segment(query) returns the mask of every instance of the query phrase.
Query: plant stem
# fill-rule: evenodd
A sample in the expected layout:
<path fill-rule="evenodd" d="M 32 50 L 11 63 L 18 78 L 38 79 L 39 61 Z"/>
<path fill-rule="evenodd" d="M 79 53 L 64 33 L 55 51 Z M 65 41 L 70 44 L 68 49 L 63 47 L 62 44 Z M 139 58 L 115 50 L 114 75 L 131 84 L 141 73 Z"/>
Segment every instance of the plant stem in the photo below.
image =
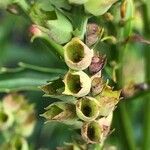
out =
<path fill-rule="evenodd" d="M 39 36 L 39 39 L 44 42 L 44 43 L 48 48 L 48 49 L 58 56 L 59 59 L 63 60 L 64 58 L 64 50 L 62 45 L 61 47 L 61 45 L 56 43 L 55 41 L 48 37 L 46 37 L 40 38 Z"/>
<path fill-rule="evenodd" d="M 149 150 L 150 146 L 150 96 L 148 96 L 145 98 L 145 102 L 144 109 L 145 110 L 144 115 L 145 116 L 144 118 L 143 131 L 144 129 L 143 134 L 143 145 L 142 149 L 145 150 Z M 147 5 L 149 4 L 143 3 L 142 6 L 143 19 L 144 25 L 144 34 L 146 38 L 149 38 L 150 36 L 150 25 L 149 27 L 150 22 L 148 14 L 149 13 L 148 11 L 148 7 Z M 150 59 L 150 46 L 145 46 L 145 74 L 145 78 L 146 82 L 149 82 L 150 80 L 150 67 L 149 63 Z"/>
<path fill-rule="evenodd" d="M 134 150 L 136 150 L 136 145 L 134 135 L 133 129 L 130 117 L 129 116 L 128 111 L 126 107 L 126 103 L 125 102 L 123 103 L 122 101 L 118 107 L 118 115 L 120 119 L 121 127 L 122 130 L 125 135 L 124 141 L 125 139 L 126 143 L 126 147 L 123 147 L 123 149 Z M 128 0 L 128 6 L 126 12 L 126 18 L 124 19 L 129 20 L 125 23 L 127 24 L 120 30 L 120 34 L 118 38 L 122 40 L 123 40 L 129 36 L 132 32 L 132 19 L 134 15 L 134 4 L 132 0 Z M 127 49 L 127 45 L 121 45 L 117 47 L 118 53 L 118 59 L 120 66 L 118 73 L 118 87 L 121 88 L 123 87 L 123 64 L 125 52 Z"/>
<path fill-rule="evenodd" d="M 127 110 L 126 107 L 125 103 L 121 103 L 118 107 L 119 112 L 118 116 L 119 114 L 121 121 L 123 129 L 123 131 L 125 135 L 125 139 L 127 144 L 128 150 L 136 150 L 135 138 L 134 137 L 133 129 L 129 115 Z M 127 47 L 123 47 L 118 50 L 119 52 L 119 62 L 121 65 L 120 70 L 119 68 L 118 80 L 118 84 L 119 88 L 122 88 L 123 84 L 122 82 L 123 76 L 123 64 L 124 52 L 126 48 Z"/>
<path fill-rule="evenodd" d="M 29 69 L 41 72 L 52 73 L 64 74 L 66 71 L 62 69 L 54 68 L 49 68 L 37 66 L 25 63 L 21 62 L 18 64 L 21 68 L 28 69 Z"/>

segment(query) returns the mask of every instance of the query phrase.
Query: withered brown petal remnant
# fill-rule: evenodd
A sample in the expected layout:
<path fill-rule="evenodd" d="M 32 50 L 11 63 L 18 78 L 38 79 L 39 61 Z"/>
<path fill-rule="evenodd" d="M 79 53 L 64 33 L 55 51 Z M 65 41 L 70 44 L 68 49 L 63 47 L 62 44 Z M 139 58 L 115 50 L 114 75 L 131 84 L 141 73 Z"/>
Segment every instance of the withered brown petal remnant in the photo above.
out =
<path fill-rule="evenodd" d="M 106 56 L 99 55 L 95 55 L 94 57 L 93 55 L 92 61 L 89 67 L 89 71 L 92 75 L 97 73 L 102 70 L 105 64 L 106 64 L 106 59 L 107 61 Z"/>
<path fill-rule="evenodd" d="M 87 25 L 86 38 L 86 42 L 87 46 L 91 47 L 93 45 L 97 42 L 100 37 L 99 38 L 101 30 L 101 29 L 98 25 L 94 23 L 91 23 Z"/>

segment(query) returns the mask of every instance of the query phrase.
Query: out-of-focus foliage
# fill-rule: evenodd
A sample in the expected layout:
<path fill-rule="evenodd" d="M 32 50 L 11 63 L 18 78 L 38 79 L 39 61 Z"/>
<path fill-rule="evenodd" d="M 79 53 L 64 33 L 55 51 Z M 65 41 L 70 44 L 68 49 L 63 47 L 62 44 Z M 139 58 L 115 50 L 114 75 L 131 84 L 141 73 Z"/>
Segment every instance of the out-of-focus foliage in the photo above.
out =
<path fill-rule="evenodd" d="M 50 123 L 52 124 L 43 124 L 43 119 L 38 115 L 44 113 L 42 109 L 53 102 L 58 100 L 47 97 L 42 97 L 43 93 L 37 87 L 46 83 L 46 81 L 50 81 L 58 78 L 59 75 L 64 75 L 66 68 L 65 64 L 54 56 L 40 40 L 35 40 L 35 42 L 31 44 L 28 32 L 28 28 L 30 24 L 30 20 L 27 19 L 20 16 L 15 16 L 3 10 L 0 10 L 0 88 L 1 96 L 2 98 L 5 92 L 13 92 L 17 90 L 22 90 L 24 95 L 29 99 L 29 103 L 34 102 L 35 106 L 37 122 L 33 134 L 28 140 L 31 149 L 36 150 L 41 148 L 52 149 L 52 150 L 63 146 L 64 142 L 68 143 L 72 142 L 72 137 L 77 134 L 68 126 L 64 124 Z M 145 31 L 144 21 L 144 15 L 142 12 L 142 7 L 143 3 L 147 3 L 148 10 L 147 16 L 150 22 L 150 0 L 135 0 L 128 8 L 128 16 L 127 20 L 120 20 L 120 4 L 118 3 L 111 8 L 109 12 L 99 17 L 93 17 L 88 21 L 96 23 L 101 27 L 105 27 L 105 35 L 113 35 L 103 42 L 97 43 L 94 49 L 98 49 L 103 54 L 107 55 L 108 62 L 103 72 L 106 78 L 110 78 L 110 84 L 116 85 L 116 71 L 120 68 L 120 64 L 117 62 L 118 54 L 117 56 L 118 50 L 114 43 L 119 42 L 126 42 L 121 40 L 127 40 L 127 47 L 124 53 L 123 64 L 124 65 L 123 72 L 123 83 L 128 92 L 130 89 L 128 85 L 133 85 L 145 82 L 144 75 L 145 77 L 144 51 L 146 46 L 142 43 L 134 36 L 127 39 L 128 35 L 132 35 L 130 31 L 132 27 L 132 33 L 140 35 L 148 40 L 149 36 Z M 137 149 L 142 146 L 143 132 L 143 126 L 144 118 L 143 120 L 145 106 L 144 105 L 144 93 L 143 96 L 136 97 L 131 100 L 127 98 L 123 103 L 125 103 L 133 128 L 135 141 L 137 145 Z M 129 136 L 124 134 L 127 134 L 123 132 L 123 124 L 121 124 L 122 120 L 124 119 L 122 113 L 120 116 L 118 109 L 117 109 L 114 116 L 113 127 L 115 130 L 106 141 L 106 150 L 112 145 L 116 148 L 123 150 L 123 149 L 127 149 L 126 144 Z M 83 25 L 81 29 L 79 29 L 75 21 L 75 17 L 70 15 L 70 19 L 76 28 L 74 29 L 73 34 L 83 38 L 83 33 L 85 29 L 84 24 L 87 20 L 82 16 L 83 10 L 78 8 L 77 13 L 80 19 L 77 21 L 84 20 Z M 62 0 L 61 0 L 63 8 L 69 10 L 69 6 Z M 76 147 L 76 142 L 73 146 L 70 144 L 66 144 L 66 147 Z M 51 0 L 58 9 L 60 8 L 59 4 Z M 47 25 L 52 25 L 52 27 L 57 27 L 54 25 L 60 22 L 50 23 Z M 69 39 L 70 35 L 64 31 L 65 36 Z M 2 142 L 4 138 L 0 137 L 0 142 Z M 69 30 L 72 31 L 72 28 L 69 24 Z M 124 25 L 124 23 L 126 28 L 120 27 Z M 65 43 L 61 39 L 60 43 Z M 2 2 L 4 0 L 0 0 L 0 5 Z M 132 13 L 134 8 L 134 16 Z M 112 80 L 111 76 L 115 77 Z M 131 89 L 131 96 L 133 93 Z M 88 11 L 91 13 L 94 11 Z M 25 93 L 24 90 L 28 90 Z"/>

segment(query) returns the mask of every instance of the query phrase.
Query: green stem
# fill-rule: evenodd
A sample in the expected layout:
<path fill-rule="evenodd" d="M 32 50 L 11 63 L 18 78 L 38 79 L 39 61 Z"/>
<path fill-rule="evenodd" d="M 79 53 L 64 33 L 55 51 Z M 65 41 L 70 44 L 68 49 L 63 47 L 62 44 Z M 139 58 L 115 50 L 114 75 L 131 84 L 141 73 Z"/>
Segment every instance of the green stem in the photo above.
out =
<path fill-rule="evenodd" d="M 45 37 L 41 38 L 39 37 L 41 41 L 45 42 L 44 43 L 49 49 L 51 51 L 58 56 L 59 59 L 63 60 L 64 58 L 64 51 L 63 46 L 62 46 L 58 44 L 53 40 L 51 38 Z"/>
<path fill-rule="evenodd" d="M 129 116 L 125 103 L 123 103 L 119 105 L 119 109 L 120 117 L 124 132 L 125 136 L 125 139 L 127 143 L 128 150 L 136 150 L 136 146 L 134 145 L 136 145 L 134 139 L 135 139 L 134 136 L 133 129 L 130 118 L 129 117 Z"/>
<path fill-rule="evenodd" d="M 119 114 L 118 114 L 121 120 L 121 122 L 123 129 L 122 129 L 125 135 L 125 139 L 127 144 L 126 146 L 128 147 L 128 150 L 136 150 L 136 144 L 134 138 L 135 140 L 134 136 L 133 129 L 131 122 L 131 119 L 130 118 L 127 110 L 126 107 L 125 103 L 121 103 L 118 108 L 119 112 Z M 127 47 L 122 47 L 124 48 L 121 48 L 117 51 L 119 51 L 119 62 L 121 65 L 118 76 L 118 81 L 119 79 L 118 84 L 119 88 L 122 88 L 123 84 L 122 82 L 123 80 L 123 64 L 124 52 L 126 48 Z"/>
<path fill-rule="evenodd" d="M 145 150 L 149 150 L 150 146 L 150 96 L 148 96 L 145 98 L 145 102 L 144 109 L 145 110 L 144 115 L 145 116 L 144 118 L 143 131 L 144 129 L 143 134 L 143 145 L 142 149 Z M 143 20 L 144 24 L 144 33 L 146 38 L 149 38 L 150 36 L 150 28 L 149 24 L 150 24 L 148 8 L 148 4 L 144 3 L 142 5 Z M 150 80 L 150 67 L 149 63 L 150 59 L 150 46 L 145 46 L 145 74 L 145 78 L 146 82 L 149 82 Z"/>
<path fill-rule="evenodd" d="M 29 69 L 41 72 L 52 73 L 57 73 L 62 74 L 66 72 L 65 70 L 56 68 L 55 69 L 53 68 L 49 68 L 36 66 L 34 65 L 28 64 L 21 62 L 18 64 L 21 68 L 28 69 Z"/>
<path fill-rule="evenodd" d="M 129 116 L 128 111 L 126 107 L 126 103 L 120 103 L 120 104 L 118 108 L 118 115 L 120 119 L 121 126 L 122 132 L 125 134 L 124 139 L 126 143 L 126 147 L 122 149 L 135 150 L 136 150 L 136 146 L 134 134 L 132 125 L 131 120 Z M 121 29 L 119 39 L 123 40 L 129 36 L 132 32 L 132 19 L 134 15 L 134 5 L 132 0 L 128 0 L 128 7 L 126 11 L 126 20 L 128 20 L 125 25 L 124 28 Z M 118 48 L 118 59 L 120 66 L 118 74 L 118 87 L 121 88 L 123 87 L 123 78 L 124 78 L 123 74 L 123 70 L 124 58 L 125 52 L 127 49 L 127 45 L 120 45 Z"/>

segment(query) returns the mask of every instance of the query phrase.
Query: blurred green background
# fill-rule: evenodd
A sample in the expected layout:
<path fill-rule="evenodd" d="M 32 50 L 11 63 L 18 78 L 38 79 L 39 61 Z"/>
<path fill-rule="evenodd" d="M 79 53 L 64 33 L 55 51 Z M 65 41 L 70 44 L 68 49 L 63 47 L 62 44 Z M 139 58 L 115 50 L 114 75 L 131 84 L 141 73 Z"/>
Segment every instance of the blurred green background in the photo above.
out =
<path fill-rule="evenodd" d="M 18 63 L 21 62 L 38 66 L 50 68 L 59 68 L 64 69 L 66 68 L 65 64 L 55 57 L 53 53 L 50 52 L 44 44 L 39 41 L 35 41 L 34 43 L 30 43 L 30 39 L 29 35 L 28 30 L 30 23 L 27 19 L 20 16 L 11 15 L 11 14 L 5 11 L 0 10 L 0 67 L 18 67 Z M 28 69 L 19 73 L 9 73 L 9 72 L 2 74 L 0 72 L 0 87 L 8 83 L 12 83 L 16 81 L 16 79 L 20 79 L 21 82 L 15 84 L 24 84 L 27 80 L 32 81 L 32 85 L 25 85 L 25 89 L 29 89 L 25 92 L 22 92 L 28 99 L 31 103 L 35 103 L 35 107 L 37 119 L 37 123 L 33 135 L 29 139 L 30 146 L 36 150 L 40 148 L 47 148 L 53 150 L 58 146 L 63 145 L 64 141 L 68 142 L 72 139 L 71 137 L 75 134 L 73 130 L 67 126 L 62 124 L 52 123 L 44 124 L 44 119 L 38 115 L 44 113 L 44 108 L 50 104 L 53 100 L 49 98 L 42 97 L 43 93 L 39 90 L 31 86 L 37 84 L 37 86 L 46 83 L 47 79 L 48 81 L 61 74 L 59 73 L 45 73 Z M 123 83 L 128 84 L 131 82 L 140 83 L 145 81 L 144 76 L 145 76 L 144 53 L 145 48 L 150 50 L 149 47 L 143 44 L 135 42 L 129 44 L 124 57 L 124 68 L 123 72 L 124 74 Z M 122 103 L 126 103 L 127 112 L 131 120 L 132 125 L 135 139 L 138 147 L 142 144 L 143 134 L 144 127 L 143 124 L 145 113 L 145 96 L 143 95 L 131 100 L 126 100 L 127 102 L 123 101 Z M 119 150 L 129 150 L 126 147 L 126 141 L 129 137 L 123 131 L 122 121 L 124 116 L 120 113 L 119 109 L 117 108 L 114 115 L 113 125 L 112 129 L 116 129 L 109 137 L 106 142 L 106 144 L 117 146 Z M 146 37 L 145 27 L 143 24 L 143 18 L 138 10 L 136 13 L 134 26 L 133 31 Z M 113 52 L 113 45 L 110 50 L 106 45 L 102 45 L 103 53 L 107 54 L 108 60 L 108 64 L 108 69 L 115 56 L 115 49 Z M 5 90 L 1 89 L 1 99 L 5 94 Z M 137 9 L 138 7 L 138 1 L 137 3 Z M 110 24 L 106 25 L 109 27 Z M 101 48 L 101 45 L 98 46 Z"/>
<path fill-rule="evenodd" d="M 65 66 L 60 60 L 56 58 L 54 54 L 48 51 L 47 47 L 38 41 L 32 44 L 30 43 L 30 39 L 28 29 L 30 23 L 25 18 L 16 16 L 9 13 L 5 11 L 0 10 L 0 67 L 6 67 L 13 68 L 18 67 L 18 63 L 21 62 L 27 63 L 39 66 L 50 68 L 65 68 Z M 43 113 L 46 106 L 51 103 L 50 98 L 43 98 L 43 92 L 37 89 L 32 91 L 20 92 L 25 95 L 31 103 L 35 103 L 35 107 L 37 120 L 37 124 L 35 128 L 34 134 L 30 137 L 29 142 L 33 147 L 33 149 L 46 148 L 55 149 L 56 146 L 62 145 L 64 141 L 68 141 L 72 135 L 73 131 L 66 126 L 62 124 L 58 125 L 57 123 L 48 124 L 44 124 L 44 119 L 38 115 Z M 18 79 L 24 79 L 26 83 L 27 79 L 37 82 L 41 85 L 46 83 L 46 81 L 50 80 L 56 76 L 56 74 L 41 73 L 41 72 L 27 70 L 19 73 L 12 73 L 0 74 L 0 86 L 2 86 L 4 82 L 7 84 L 11 82 L 13 83 Z M 1 98 L 5 95 L 5 91 L 4 93 L 2 89 L 2 94 L 0 94 Z M 60 74 L 58 72 L 57 76 Z M 30 90 L 30 85 L 29 88 Z"/>

